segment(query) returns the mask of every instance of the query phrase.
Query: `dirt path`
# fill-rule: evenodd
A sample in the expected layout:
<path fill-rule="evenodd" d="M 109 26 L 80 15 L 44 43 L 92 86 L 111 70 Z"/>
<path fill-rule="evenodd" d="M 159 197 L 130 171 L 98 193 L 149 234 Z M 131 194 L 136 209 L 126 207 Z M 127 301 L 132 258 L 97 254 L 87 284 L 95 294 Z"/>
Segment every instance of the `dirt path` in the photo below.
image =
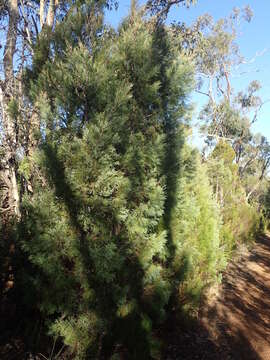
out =
<path fill-rule="evenodd" d="M 166 359 L 170 359 L 231 360 L 270 360 L 270 236 L 261 237 L 250 252 L 246 252 L 242 257 L 229 265 L 224 275 L 222 284 L 217 295 L 212 297 L 208 301 L 203 303 L 199 315 L 198 322 L 191 331 L 180 334 L 173 340 L 173 344 Z"/>
<path fill-rule="evenodd" d="M 220 293 L 216 299 L 202 310 L 200 316 L 200 320 L 209 333 L 211 338 L 225 346 L 231 353 L 235 359 L 251 359 L 270 360 L 270 236 L 265 236 L 260 238 L 251 251 L 243 256 L 242 259 L 230 264 L 225 274 Z"/>

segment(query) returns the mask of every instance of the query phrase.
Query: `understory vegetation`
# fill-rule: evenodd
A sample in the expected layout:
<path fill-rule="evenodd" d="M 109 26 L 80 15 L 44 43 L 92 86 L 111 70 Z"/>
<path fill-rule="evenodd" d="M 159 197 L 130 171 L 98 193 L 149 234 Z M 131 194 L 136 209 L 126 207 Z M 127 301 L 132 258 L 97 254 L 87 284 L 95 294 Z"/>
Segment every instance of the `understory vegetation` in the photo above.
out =
<path fill-rule="evenodd" d="M 231 68 L 242 61 L 236 46 L 236 24 L 239 19 L 251 21 L 251 9 L 235 9 L 232 15 L 215 23 L 209 15 L 202 16 L 189 28 L 184 23 L 169 25 L 165 22 L 171 3 L 166 1 L 150 1 L 140 9 L 134 1 L 129 14 L 116 30 L 105 24 L 103 15 L 115 4 L 102 1 L 30 1 L 26 4 L 11 0 L 0 6 L 2 29 L 6 42 L 3 58 L 4 68 L 1 83 L 1 140 L 0 181 L 1 215 L 0 261 L 2 316 L 9 311 L 14 322 L 21 317 L 18 325 L 28 350 L 34 353 L 42 352 L 48 359 L 65 358 L 78 359 L 160 359 L 164 350 L 157 331 L 173 310 L 181 316 L 195 316 L 202 295 L 207 288 L 221 281 L 221 274 L 239 244 L 249 244 L 266 228 L 269 210 L 268 174 L 270 147 L 265 137 L 251 132 L 263 102 L 257 94 L 260 85 L 254 80 L 247 90 L 234 95 L 230 82 Z M 205 146 L 201 152 L 191 144 L 193 106 L 191 96 L 196 91 L 209 99 L 199 116 L 200 128 L 205 138 Z M 8 332 L 9 322 L 5 319 L 0 326 L 1 333 Z"/>

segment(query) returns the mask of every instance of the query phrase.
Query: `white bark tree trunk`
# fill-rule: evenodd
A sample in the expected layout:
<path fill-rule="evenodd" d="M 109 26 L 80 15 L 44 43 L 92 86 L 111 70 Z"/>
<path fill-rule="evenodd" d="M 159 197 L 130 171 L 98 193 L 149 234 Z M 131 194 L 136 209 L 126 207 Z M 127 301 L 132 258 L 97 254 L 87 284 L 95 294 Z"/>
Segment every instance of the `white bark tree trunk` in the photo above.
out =
<path fill-rule="evenodd" d="M 1 125 L 2 129 L 0 146 L 3 154 L 0 160 L 0 184 L 3 188 L 5 193 L 4 200 L 4 204 L 0 205 L 0 211 L 16 217 L 20 219 L 20 192 L 18 184 L 18 167 L 17 154 L 21 147 L 20 141 L 23 141 L 19 132 L 19 123 L 18 119 L 10 114 L 9 109 L 9 105 L 12 100 L 18 101 L 23 95 L 17 93 L 16 85 L 22 80 L 15 75 L 16 63 L 16 50 L 20 48 L 20 43 L 16 40 L 23 35 L 18 33 L 18 27 L 23 20 L 25 23 L 25 39 L 31 47 L 32 40 L 30 32 L 29 21 L 25 8 L 27 5 L 21 0 L 7 0 L 8 17 L 6 25 L 6 40 L 3 57 L 3 70 L 4 80 L 0 80 L 0 107 Z M 58 5 L 58 0 L 40 0 L 39 12 L 40 24 L 40 33 L 45 25 L 52 28 L 55 20 L 55 15 Z M 37 110 L 29 114 L 29 118 L 23 126 L 28 126 L 28 138 L 25 150 L 25 154 L 29 156 L 33 153 L 37 145 L 38 141 L 35 136 L 35 132 L 39 130 L 39 116 Z M 19 10 L 19 5 L 21 8 L 21 16 Z M 36 30 L 38 28 L 35 23 Z"/>
<path fill-rule="evenodd" d="M 20 218 L 20 199 L 17 178 L 17 174 L 16 153 L 18 145 L 18 132 L 17 121 L 10 116 L 8 109 L 9 102 L 14 98 L 15 79 L 14 74 L 14 66 L 13 62 L 16 49 L 17 33 L 17 26 L 19 19 L 18 3 L 17 0 L 8 0 L 8 7 L 9 17 L 5 48 L 4 49 L 4 59 L 3 57 L 5 81 L 1 81 L 0 100 L 3 135 L 2 139 L 3 157 L 1 160 L 1 172 L 2 182 L 3 180 L 7 189 L 8 189 L 6 202 L 8 206 L 10 214 Z"/>

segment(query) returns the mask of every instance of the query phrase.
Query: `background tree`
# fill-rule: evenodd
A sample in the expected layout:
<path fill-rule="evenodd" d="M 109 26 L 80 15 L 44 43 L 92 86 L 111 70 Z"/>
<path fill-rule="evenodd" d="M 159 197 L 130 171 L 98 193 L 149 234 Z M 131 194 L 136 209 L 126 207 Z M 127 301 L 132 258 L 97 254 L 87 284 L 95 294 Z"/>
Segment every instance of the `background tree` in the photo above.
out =
<path fill-rule="evenodd" d="M 221 243 L 227 256 L 230 256 L 231 251 L 240 243 L 253 238 L 255 234 L 259 231 L 259 217 L 260 215 L 254 207 L 247 203 L 246 194 L 244 186 L 239 175 L 238 166 L 235 162 L 235 153 L 232 147 L 225 141 L 220 140 L 207 160 L 207 164 L 209 176 L 214 189 L 216 200 L 220 207 L 223 223 L 221 231 Z"/>
<path fill-rule="evenodd" d="M 181 159 L 181 171 L 178 177 L 177 203 L 173 211 L 171 224 L 172 228 L 172 236 L 174 248 L 174 257 L 172 263 L 172 270 L 174 274 L 174 278 L 176 307 L 180 313 L 189 314 L 196 314 L 201 295 L 204 289 L 219 280 L 220 272 L 224 267 L 226 263 L 226 259 L 221 236 L 222 220 L 218 203 L 214 196 L 213 190 L 208 178 L 208 169 L 206 165 L 201 163 L 200 157 L 198 152 L 185 145 L 182 152 Z"/>
<path fill-rule="evenodd" d="M 252 126 L 258 119 L 259 113 L 265 102 L 257 95 L 261 87 L 258 81 L 252 81 L 245 91 L 234 94 L 232 83 L 232 75 L 244 61 L 237 44 L 238 27 L 241 21 L 251 21 L 252 11 L 248 6 L 243 9 L 234 8 L 230 16 L 214 22 L 212 17 L 207 14 L 199 17 L 195 23 L 189 28 L 184 24 L 174 24 L 172 29 L 174 36 L 178 38 L 183 51 L 195 62 L 197 81 L 196 92 L 208 99 L 199 115 L 200 128 L 205 137 L 206 146 L 202 152 L 207 152 L 221 140 L 227 141 L 232 147 L 235 153 L 234 161 L 238 164 L 238 171 L 246 191 L 247 201 L 252 199 L 258 203 L 269 164 L 268 160 L 268 143 L 261 135 L 252 133 Z M 252 170 L 252 163 L 256 171 Z"/>
<path fill-rule="evenodd" d="M 3 2 L 0 9 L 1 23 L 0 31 L 4 44 L 1 55 L 3 66 L 1 70 L 0 92 L 1 120 L 1 144 L 2 154 L 0 168 L 1 172 L 2 186 L 4 190 L 2 209 L 6 214 L 20 218 L 20 192 L 24 189 L 19 186 L 18 162 L 21 157 L 30 153 L 37 144 L 36 133 L 40 131 L 36 105 L 30 103 L 23 88 L 22 77 L 25 67 L 33 61 L 33 54 L 39 53 L 39 63 L 41 59 L 41 52 L 45 62 L 49 52 L 50 34 L 56 30 L 58 24 L 66 17 L 70 18 L 73 11 L 83 4 L 76 2 L 48 0 L 34 1 L 7 0 Z M 101 1 L 96 3 L 97 8 L 113 6 L 114 2 Z M 87 15 L 89 22 L 92 15 L 89 11 Z M 24 184 L 26 188 L 32 184 Z M 20 181 L 25 183 L 25 178 Z"/>

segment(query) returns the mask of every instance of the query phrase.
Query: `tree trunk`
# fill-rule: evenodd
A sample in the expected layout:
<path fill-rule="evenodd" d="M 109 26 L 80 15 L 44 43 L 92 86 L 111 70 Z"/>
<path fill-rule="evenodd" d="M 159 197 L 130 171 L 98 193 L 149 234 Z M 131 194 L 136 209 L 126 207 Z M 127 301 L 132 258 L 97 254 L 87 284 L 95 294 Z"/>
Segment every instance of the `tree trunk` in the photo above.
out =
<path fill-rule="evenodd" d="M 50 0 L 49 5 L 47 17 L 47 25 L 52 28 L 53 26 L 54 19 L 55 13 L 55 2 L 54 0 Z"/>
<path fill-rule="evenodd" d="M 18 147 L 18 131 L 17 120 L 9 114 L 8 107 L 11 100 L 16 98 L 15 89 L 15 81 L 13 60 L 16 48 L 17 32 L 17 27 L 19 18 L 18 5 L 17 0 L 9 0 L 8 4 L 9 20 L 3 59 L 5 80 L 1 82 L 0 97 L 1 114 L 3 133 L 2 145 L 3 153 L 0 168 L 2 181 L 4 182 L 7 193 L 3 210 L 8 211 L 10 215 L 14 215 L 18 218 L 20 218 L 20 199 L 17 178 L 17 171 L 16 154 Z"/>
<path fill-rule="evenodd" d="M 2 130 L 0 144 L 1 149 L 0 166 L 0 190 L 4 188 L 4 199 L 0 205 L 0 212 L 20 218 L 20 193 L 18 183 L 18 159 L 17 161 L 18 152 L 22 150 L 23 144 L 19 142 L 27 140 L 24 149 L 26 155 L 31 156 L 38 144 L 38 140 L 35 135 L 39 128 L 39 117 L 38 112 L 35 108 L 27 120 L 23 122 L 25 134 L 19 133 L 19 118 L 10 114 L 9 107 L 12 100 L 23 103 L 22 98 L 23 95 L 18 93 L 16 86 L 20 83 L 21 79 L 15 76 L 16 64 L 16 55 L 17 43 L 18 36 L 24 36 L 23 34 L 18 35 L 18 28 L 19 22 L 24 20 L 28 30 L 27 18 L 27 14 L 24 10 L 24 3 L 20 2 L 23 13 L 20 18 L 18 3 L 20 0 L 7 0 L 8 16 L 5 47 L 3 54 L 3 64 L 4 80 L 0 80 L 0 100 L 1 124 Z M 55 13 L 58 6 L 58 0 L 41 0 L 39 12 L 40 22 L 40 33 L 45 23 L 47 27 L 52 28 L 55 20 Z M 32 42 L 28 35 L 28 42 Z M 47 16 L 45 13 L 47 8 Z"/>

